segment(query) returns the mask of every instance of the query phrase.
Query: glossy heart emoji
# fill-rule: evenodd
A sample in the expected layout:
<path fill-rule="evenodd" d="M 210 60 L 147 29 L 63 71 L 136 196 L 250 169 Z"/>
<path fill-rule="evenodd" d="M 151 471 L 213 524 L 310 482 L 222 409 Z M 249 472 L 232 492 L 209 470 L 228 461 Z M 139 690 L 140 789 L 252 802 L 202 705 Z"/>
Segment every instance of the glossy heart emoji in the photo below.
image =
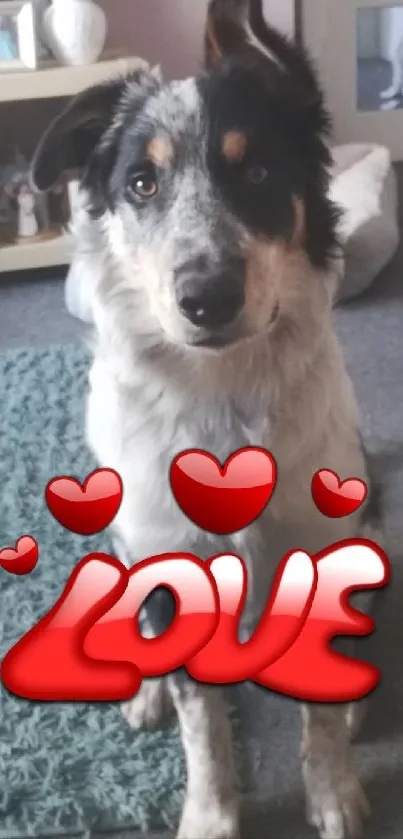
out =
<path fill-rule="evenodd" d="M 0 551 L 0 567 L 9 573 L 22 576 L 30 574 L 36 567 L 39 557 L 39 551 L 37 542 L 30 536 L 23 536 L 18 540 L 14 549 L 10 548 L 5 548 Z"/>
<path fill-rule="evenodd" d="M 101 469 L 91 473 L 82 486 L 76 479 L 69 477 L 56 478 L 49 483 L 46 490 L 46 501 L 52 515 L 68 530 L 81 535 L 92 535 L 102 532 L 114 519 L 120 507 L 123 495 L 123 485 L 120 477 L 115 471 L 107 469 Z"/>
<path fill-rule="evenodd" d="M 223 468 L 214 456 L 204 451 L 192 450 L 183 453 L 176 457 L 172 465 L 170 476 L 172 490 L 178 504 L 189 519 L 201 528 L 212 533 L 223 535 L 243 530 L 259 517 L 271 499 L 276 484 L 276 464 L 270 453 L 261 448 L 246 448 L 233 454 Z"/>
<path fill-rule="evenodd" d="M 322 514 L 330 518 L 339 518 L 351 515 L 359 509 L 365 501 L 367 494 L 367 486 L 362 480 L 355 478 L 351 478 L 341 482 L 338 475 L 334 472 L 330 470 L 322 470 L 317 472 L 312 481 L 312 495 L 314 502 Z"/>

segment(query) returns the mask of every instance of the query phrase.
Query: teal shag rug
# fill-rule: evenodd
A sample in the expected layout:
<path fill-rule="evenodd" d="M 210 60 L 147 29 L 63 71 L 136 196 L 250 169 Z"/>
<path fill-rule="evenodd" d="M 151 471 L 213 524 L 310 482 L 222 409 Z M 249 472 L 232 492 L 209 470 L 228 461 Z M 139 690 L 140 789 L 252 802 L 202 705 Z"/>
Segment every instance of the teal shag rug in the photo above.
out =
<path fill-rule="evenodd" d="M 86 837 L 112 830 L 138 830 L 140 835 L 165 830 L 177 823 L 184 787 L 184 765 L 177 724 L 151 732 L 134 732 L 127 725 L 117 704 L 60 704 L 23 701 L 9 694 L 0 682 L 0 839 L 72 834 Z M 0 547 L 13 547 L 20 536 L 30 533 L 39 543 L 40 559 L 35 571 L 28 577 L 14 577 L 0 569 L 0 659 L 54 604 L 59 597 L 72 570 L 81 558 L 92 551 L 111 552 L 111 545 L 106 534 L 93 538 L 81 538 L 65 531 L 52 517 L 46 506 L 44 494 L 48 481 L 55 476 L 72 475 L 82 480 L 96 467 L 84 443 L 84 400 L 89 359 L 82 347 L 72 347 L 11 351 L 0 355 Z"/>

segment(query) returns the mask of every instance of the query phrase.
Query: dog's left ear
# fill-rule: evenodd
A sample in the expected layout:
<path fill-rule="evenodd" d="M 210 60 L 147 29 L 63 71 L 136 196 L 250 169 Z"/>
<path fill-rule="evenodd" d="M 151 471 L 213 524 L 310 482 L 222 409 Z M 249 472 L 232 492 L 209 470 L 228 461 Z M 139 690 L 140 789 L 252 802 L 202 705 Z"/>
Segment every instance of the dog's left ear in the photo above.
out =
<path fill-rule="evenodd" d="M 107 174 L 108 162 L 124 122 L 126 114 L 135 112 L 150 93 L 156 90 L 161 84 L 159 70 L 144 69 L 93 87 L 75 97 L 52 123 L 43 136 L 33 157 L 31 168 L 31 181 L 34 188 L 40 191 L 47 191 L 55 185 L 64 172 L 74 170 L 82 178 L 96 156 L 102 152 L 102 171 Z"/>

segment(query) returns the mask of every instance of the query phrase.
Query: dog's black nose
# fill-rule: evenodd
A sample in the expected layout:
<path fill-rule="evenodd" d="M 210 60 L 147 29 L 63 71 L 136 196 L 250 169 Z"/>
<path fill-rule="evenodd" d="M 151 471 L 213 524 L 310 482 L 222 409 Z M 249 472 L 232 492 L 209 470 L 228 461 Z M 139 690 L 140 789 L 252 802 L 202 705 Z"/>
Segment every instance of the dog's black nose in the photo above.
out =
<path fill-rule="evenodd" d="M 245 302 L 245 266 L 242 260 L 234 260 L 217 276 L 211 275 L 205 276 L 195 272 L 192 277 L 192 273 L 188 268 L 186 272 L 187 278 L 180 282 L 177 291 L 178 304 L 181 310 L 188 320 L 195 325 L 209 329 L 217 329 L 231 323 L 241 311 Z"/>

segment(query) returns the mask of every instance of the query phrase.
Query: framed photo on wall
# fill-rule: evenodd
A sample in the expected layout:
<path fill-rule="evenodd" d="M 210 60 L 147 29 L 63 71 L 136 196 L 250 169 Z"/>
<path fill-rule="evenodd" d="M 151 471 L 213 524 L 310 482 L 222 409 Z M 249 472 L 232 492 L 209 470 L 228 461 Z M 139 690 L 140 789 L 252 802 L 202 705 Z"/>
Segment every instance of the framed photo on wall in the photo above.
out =
<path fill-rule="evenodd" d="M 361 142 L 378 143 L 389 147 L 394 160 L 403 160 L 403 3 L 387 0 L 295 0 L 298 11 L 299 35 L 316 63 L 334 121 L 334 139 L 336 143 Z"/>
<path fill-rule="evenodd" d="M 37 48 L 35 27 L 34 6 L 33 1 L 17 0 L 1 0 L 0 5 L 0 71 L 12 71 L 18 69 L 35 69 L 37 65 Z"/>

